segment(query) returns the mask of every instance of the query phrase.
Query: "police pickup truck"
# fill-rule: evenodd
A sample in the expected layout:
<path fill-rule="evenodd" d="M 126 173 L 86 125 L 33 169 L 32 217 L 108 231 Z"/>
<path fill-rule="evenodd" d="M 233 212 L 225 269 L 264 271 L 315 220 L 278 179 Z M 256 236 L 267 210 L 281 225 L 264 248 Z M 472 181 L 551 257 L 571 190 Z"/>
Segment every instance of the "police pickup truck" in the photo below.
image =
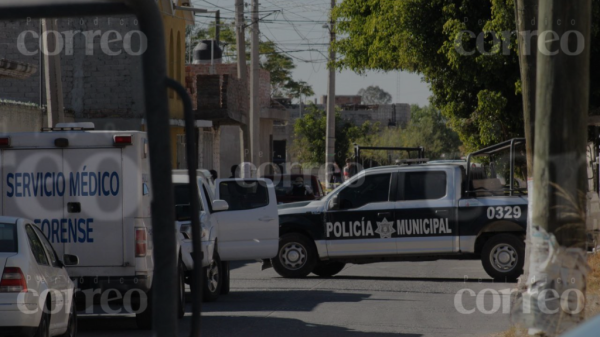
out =
<path fill-rule="evenodd" d="M 304 277 L 311 273 L 324 277 L 332 276 L 341 271 L 347 263 L 361 264 L 388 261 L 427 261 L 445 259 L 481 259 L 485 271 L 492 277 L 499 280 L 513 280 L 522 274 L 524 259 L 524 241 L 527 214 L 526 179 L 521 179 L 525 161 L 521 150 L 524 140 L 516 139 L 471 154 L 466 162 L 429 164 L 420 163 L 372 168 L 362 171 L 319 201 L 283 205 L 279 207 L 280 241 L 278 255 L 270 261 L 277 273 L 284 277 Z M 478 157 L 484 165 L 471 163 Z"/>

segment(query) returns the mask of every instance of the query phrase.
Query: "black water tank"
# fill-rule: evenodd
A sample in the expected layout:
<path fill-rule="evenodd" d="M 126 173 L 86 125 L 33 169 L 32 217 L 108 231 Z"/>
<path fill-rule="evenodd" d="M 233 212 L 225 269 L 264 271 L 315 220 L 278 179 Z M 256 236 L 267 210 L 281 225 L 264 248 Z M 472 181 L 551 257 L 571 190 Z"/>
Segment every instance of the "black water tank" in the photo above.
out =
<path fill-rule="evenodd" d="M 198 45 L 194 48 L 193 53 L 193 63 L 195 64 L 206 63 L 210 63 L 212 57 L 215 60 L 220 60 L 222 57 L 222 49 L 218 45 L 215 40 L 201 40 Z M 211 50 L 211 46 L 214 46 L 214 54 Z"/>

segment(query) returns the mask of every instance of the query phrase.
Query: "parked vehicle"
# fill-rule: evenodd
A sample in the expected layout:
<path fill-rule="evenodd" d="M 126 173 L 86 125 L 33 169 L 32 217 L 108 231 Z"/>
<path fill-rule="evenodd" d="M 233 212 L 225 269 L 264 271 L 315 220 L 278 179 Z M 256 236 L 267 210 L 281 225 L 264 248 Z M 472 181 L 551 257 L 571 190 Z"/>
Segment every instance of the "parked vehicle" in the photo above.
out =
<path fill-rule="evenodd" d="M 515 165 L 494 165 L 494 161 L 482 168 L 470 165 L 472 159 L 479 156 L 494 157 L 502 150 L 511 148 L 510 157 L 514 163 L 515 144 L 523 144 L 524 140 L 500 144 L 474 153 L 469 157 L 468 164 L 458 163 L 429 164 L 413 162 L 414 165 L 399 165 L 379 167 L 364 170 L 322 199 L 295 207 L 284 207 L 279 209 L 280 243 L 278 255 L 270 261 L 277 273 L 285 277 L 303 277 L 311 273 L 325 277 L 335 275 L 343 269 L 346 263 L 360 264 L 387 261 L 421 261 L 445 259 L 480 259 L 486 272 L 496 280 L 512 280 L 521 275 L 523 270 L 527 211 L 526 188 L 521 187 L 515 178 Z M 503 176 L 501 170 L 510 173 Z"/>
<path fill-rule="evenodd" d="M 20 218 L 6 217 L 0 217 L 0 336 L 75 336 L 77 329 L 77 320 L 74 302 L 74 284 L 70 279 L 65 266 L 75 266 L 79 263 L 76 255 L 65 254 L 61 259 L 44 234 L 35 226 L 33 221 Z"/>
<path fill-rule="evenodd" d="M 198 185 L 200 196 L 200 217 L 202 229 L 202 246 L 204 257 L 202 265 L 205 269 L 203 284 L 203 300 L 208 301 L 215 301 L 220 295 L 229 293 L 230 286 L 229 269 L 229 261 L 273 258 L 277 254 L 279 235 L 277 208 L 274 185 L 267 179 L 218 179 L 214 186 L 202 175 L 198 173 Z M 186 172 L 174 171 L 173 178 L 175 194 L 177 225 L 179 229 L 182 267 L 189 284 L 194 264 L 192 253 L 192 233 L 189 208 L 190 202 L 188 186 L 189 178 Z"/>
<path fill-rule="evenodd" d="M 282 175 L 268 175 L 263 177 L 272 180 L 275 186 L 276 197 L 279 204 L 288 203 L 311 200 L 319 200 L 325 195 L 321 184 L 317 176 L 312 175 L 294 174 L 286 174 Z"/>
<path fill-rule="evenodd" d="M 150 203 L 152 190 L 150 180 L 149 157 L 146 133 L 133 131 L 93 131 L 94 123 L 74 123 L 70 124 L 57 124 L 55 129 L 42 132 L 0 134 L 0 194 L 2 198 L 0 206 L 0 215 L 7 215 L 32 218 L 34 224 L 46 235 L 59 255 L 72 254 L 79 256 L 80 262 L 78 266 L 68 268 L 69 275 L 73 277 L 79 289 L 113 289 L 124 293 L 135 288 L 150 296 L 154 268 Z M 150 328 L 152 324 L 152 301 L 148 301 L 147 310 L 136 314 L 138 325 L 142 328 Z"/>

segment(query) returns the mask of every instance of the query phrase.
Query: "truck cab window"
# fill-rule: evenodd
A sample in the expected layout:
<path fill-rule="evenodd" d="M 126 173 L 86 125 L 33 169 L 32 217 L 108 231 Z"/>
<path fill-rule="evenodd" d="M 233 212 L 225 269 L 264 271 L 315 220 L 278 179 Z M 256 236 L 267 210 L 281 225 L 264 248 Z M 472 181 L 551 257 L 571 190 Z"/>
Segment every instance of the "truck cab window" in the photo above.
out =
<path fill-rule="evenodd" d="M 399 189 L 401 194 L 401 200 L 407 201 L 414 200 L 434 200 L 443 198 L 446 194 L 446 172 L 437 172 L 407 172 L 403 174 L 404 178 L 399 179 Z"/>
<path fill-rule="evenodd" d="M 189 191 L 189 187 L 188 183 L 178 183 L 174 185 L 174 195 L 176 215 L 176 219 L 180 221 L 189 220 L 191 216 L 191 211 L 190 204 L 191 206 Z M 199 211 L 203 211 L 202 203 L 200 200 L 198 207 Z"/>
<path fill-rule="evenodd" d="M 389 200 L 389 195 L 391 174 L 376 174 L 366 176 L 363 178 L 359 178 L 339 192 L 338 196 L 340 204 L 340 209 L 353 209 L 361 207 L 369 203 L 385 202 Z"/>
<path fill-rule="evenodd" d="M 252 181 L 248 182 L 239 180 L 237 181 L 231 181 L 221 182 L 219 186 L 219 191 L 220 199 L 225 200 L 229 205 L 229 211 L 243 210 L 247 210 L 265 207 L 269 205 L 269 200 L 268 189 L 264 181 Z"/>

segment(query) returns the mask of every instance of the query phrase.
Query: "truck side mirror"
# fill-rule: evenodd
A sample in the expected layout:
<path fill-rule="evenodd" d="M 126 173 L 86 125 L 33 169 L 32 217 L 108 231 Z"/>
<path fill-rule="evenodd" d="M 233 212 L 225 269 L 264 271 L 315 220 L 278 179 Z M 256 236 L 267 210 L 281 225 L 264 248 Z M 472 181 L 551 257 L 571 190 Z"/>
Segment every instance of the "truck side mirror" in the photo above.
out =
<path fill-rule="evenodd" d="M 329 209 L 332 210 L 339 210 L 340 206 L 339 201 L 339 195 L 336 195 L 332 197 L 329 202 Z"/>
<path fill-rule="evenodd" d="M 223 200 L 214 200 L 212 204 L 213 211 L 216 212 L 223 211 L 227 211 L 229 208 L 227 201 Z"/>
<path fill-rule="evenodd" d="M 79 264 L 79 260 L 78 256 L 69 254 L 64 254 L 63 257 L 63 264 L 66 266 L 76 266 Z"/>

